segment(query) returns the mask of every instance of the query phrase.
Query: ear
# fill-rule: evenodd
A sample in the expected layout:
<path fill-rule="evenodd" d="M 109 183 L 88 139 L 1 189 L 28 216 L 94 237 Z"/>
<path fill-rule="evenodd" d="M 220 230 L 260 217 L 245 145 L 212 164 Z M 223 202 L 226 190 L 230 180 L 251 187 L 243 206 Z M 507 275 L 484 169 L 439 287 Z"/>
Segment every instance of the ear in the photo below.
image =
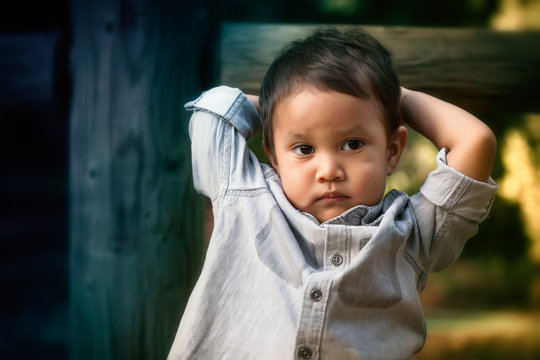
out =
<path fill-rule="evenodd" d="M 279 174 L 279 169 L 278 165 L 277 160 L 272 150 L 263 142 L 262 145 L 265 153 L 275 171 Z"/>
<path fill-rule="evenodd" d="M 390 141 L 388 145 L 387 154 L 387 175 L 391 175 L 397 166 L 400 160 L 400 158 L 406 145 L 408 133 L 407 128 L 403 126 L 399 126 L 391 137 Z"/>

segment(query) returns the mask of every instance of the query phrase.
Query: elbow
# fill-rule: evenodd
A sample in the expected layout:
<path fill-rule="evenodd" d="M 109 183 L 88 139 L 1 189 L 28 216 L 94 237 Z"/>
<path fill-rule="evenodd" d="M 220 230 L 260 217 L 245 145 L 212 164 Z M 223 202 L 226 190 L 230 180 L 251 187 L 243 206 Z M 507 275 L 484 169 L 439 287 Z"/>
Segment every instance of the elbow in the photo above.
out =
<path fill-rule="evenodd" d="M 447 156 L 448 165 L 465 175 L 478 181 L 487 182 L 490 176 L 496 153 L 497 147 L 497 142 L 495 136 L 489 127 L 481 123 L 481 125 L 473 128 L 467 129 L 467 134 L 463 134 L 461 143 L 457 146 L 450 148 L 450 152 Z"/>
<path fill-rule="evenodd" d="M 478 180 L 486 182 L 488 179 L 491 173 L 497 150 L 497 140 L 492 130 L 485 124 L 483 128 L 475 133 L 475 140 L 473 145 L 470 150 L 469 154 L 473 154 L 477 161 L 476 168 L 477 166 L 476 176 L 471 176 Z"/>
<path fill-rule="evenodd" d="M 491 159 L 491 165 L 493 162 L 496 154 L 497 148 L 497 140 L 495 135 L 491 129 L 486 125 L 484 125 L 484 129 L 478 134 L 478 141 L 485 154 L 486 160 Z"/>

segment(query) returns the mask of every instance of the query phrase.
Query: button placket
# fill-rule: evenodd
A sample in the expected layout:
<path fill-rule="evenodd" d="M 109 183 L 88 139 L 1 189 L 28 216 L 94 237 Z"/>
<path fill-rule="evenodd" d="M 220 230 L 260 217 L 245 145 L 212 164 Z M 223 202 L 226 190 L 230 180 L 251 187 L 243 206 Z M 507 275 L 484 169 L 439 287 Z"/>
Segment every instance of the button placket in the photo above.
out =
<path fill-rule="evenodd" d="M 325 270 L 340 271 L 348 262 L 351 243 L 351 226 L 337 226 L 327 225 L 325 229 L 325 249 L 324 256 Z"/>
<path fill-rule="evenodd" d="M 320 348 L 323 335 L 327 304 L 329 298 L 328 294 L 332 285 L 333 279 L 336 273 L 331 271 L 315 272 L 311 274 L 305 285 L 304 292 L 304 298 L 302 306 L 301 314 L 298 326 L 294 352 L 292 356 L 297 359 L 305 359 L 316 360 L 320 358 Z"/>

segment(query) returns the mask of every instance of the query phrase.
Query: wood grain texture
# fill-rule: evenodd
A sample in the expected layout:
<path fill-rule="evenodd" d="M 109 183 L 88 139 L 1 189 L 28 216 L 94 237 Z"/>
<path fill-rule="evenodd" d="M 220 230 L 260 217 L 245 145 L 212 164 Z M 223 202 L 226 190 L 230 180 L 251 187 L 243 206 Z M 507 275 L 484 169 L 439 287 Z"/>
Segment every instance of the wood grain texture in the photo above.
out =
<path fill-rule="evenodd" d="M 74 88 L 70 127 L 70 274 L 71 359 L 164 359 L 170 348 L 184 307 L 201 265 L 203 241 L 204 201 L 193 191 L 187 122 L 189 115 L 183 108 L 184 103 L 198 95 L 201 90 L 197 75 L 198 57 L 207 12 L 197 4 L 190 7 L 183 2 L 141 0 L 137 1 L 102 1 L 82 0 L 73 2 L 74 45 Z"/>
<path fill-rule="evenodd" d="M 454 103 L 474 113 L 490 114 L 497 113 L 514 113 L 540 111 L 540 32 L 503 32 L 483 29 L 385 27 L 365 26 L 367 30 L 371 33 L 392 53 L 394 64 L 403 86 L 426 92 Z M 291 41 L 308 35 L 320 25 L 310 24 L 276 24 L 224 23 L 221 30 L 219 53 L 220 72 L 219 83 L 238 87 L 249 93 L 258 93 L 260 83 L 270 63 L 283 47 Z M 337 28 L 349 28 L 354 26 L 340 25 Z"/>

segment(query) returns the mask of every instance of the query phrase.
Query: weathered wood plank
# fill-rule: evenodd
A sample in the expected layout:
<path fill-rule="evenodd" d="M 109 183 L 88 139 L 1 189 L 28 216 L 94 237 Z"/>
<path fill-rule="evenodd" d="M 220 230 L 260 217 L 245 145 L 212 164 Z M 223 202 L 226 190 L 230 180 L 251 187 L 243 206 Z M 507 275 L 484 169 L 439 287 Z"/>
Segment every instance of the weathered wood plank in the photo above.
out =
<path fill-rule="evenodd" d="M 366 26 L 365 28 L 381 41 L 392 53 L 395 67 L 404 86 L 434 94 L 463 107 L 474 113 L 487 113 L 540 111 L 540 32 L 504 32 L 482 29 L 383 27 Z M 260 83 L 270 63 L 284 45 L 295 39 L 306 36 L 319 26 L 311 24 L 300 25 L 281 24 L 224 23 L 221 29 L 219 59 L 220 74 L 219 82 L 240 88 L 247 92 L 258 93 Z M 352 26 L 341 25 L 337 28 L 347 28 Z"/>
<path fill-rule="evenodd" d="M 70 273 L 71 359 L 164 359 L 172 343 L 184 307 L 199 270 L 202 259 L 204 203 L 194 192 L 191 177 L 190 154 L 187 126 L 188 115 L 182 105 L 200 93 L 197 63 L 205 28 L 206 14 L 200 3 L 166 1 L 82 0 L 73 2 L 74 46 L 74 76 L 73 103 L 70 124 Z"/>

